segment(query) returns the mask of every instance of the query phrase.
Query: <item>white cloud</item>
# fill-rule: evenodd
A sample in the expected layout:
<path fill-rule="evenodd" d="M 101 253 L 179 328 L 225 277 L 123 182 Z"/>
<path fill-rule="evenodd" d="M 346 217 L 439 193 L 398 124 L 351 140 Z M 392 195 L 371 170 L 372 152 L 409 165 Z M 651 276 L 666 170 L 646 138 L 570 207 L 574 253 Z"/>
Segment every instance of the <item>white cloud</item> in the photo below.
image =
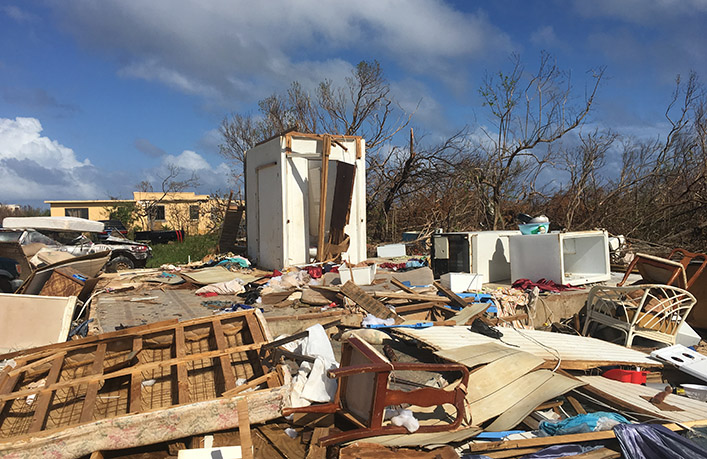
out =
<path fill-rule="evenodd" d="M 542 47 L 553 47 L 557 45 L 559 41 L 552 26 L 543 26 L 533 32 L 530 37 L 530 40 L 534 45 Z"/>
<path fill-rule="evenodd" d="M 176 156 L 172 155 L 167 155 L 163 160 L 163 164 L 166 166 L 173 165 L 185 170 L 197 172 L 203 170 L 207 170 L 211 168 L 208 162 L 200 155 L 194 151 L 184 150 L 181 154 Z"/>
<path fill-rule="evenodd" d="M 40 121 L 34 118 L 18 118 L 13 119 L 0 118 L 0 195 L 4 200 L 18 202 L 33 199 L 64 199 L 69 197 L 82 198 L 90 198 L 96 196 L 98 188 L 92 183 L 85 180 L 85 175 L 90 174 L 93 167 L 88 159 L 81 161 L 77 159 L 72 149 L 61 144 L 57 141 L 41 135 L 43 129 Z"/>
<path fill-rule="evenodd" d="M 78 0 L 71 2 L 52 2 L 65 28 L 82 44 L 119 61 L 121 76 L 157 81 L 188 94 L 196 94 L 231 107 L 234 101 L 252 102 L 284 87 L 294 80 L 317 82 L 324 78 L 343 79 L 355 63 L 334 57 L 338 55 L 362 56 L 367 59 L 390 58 L 407 70 L 432 75 L 459 74 L 460 63 L 483 58 L 491 52 L 507 52 L 510 48 L 510 38 L 483 15 L 463 13 L 440 0 L 410 0 L 337 2 L 274 0 L 256 3 L 244 0 L 157 0 L 146 2 L 139 0 Z"/>
<path fill-rule="evenodd" d="M 597 0 L 590 2 L 583 0 L 575 0 L 575 8 L 583 15 L 589 17 L 612 17 L 639 24 L 660 24 L 665 22 L 666 20 L 698 15 L 707 12 L 707 0 Z"/>

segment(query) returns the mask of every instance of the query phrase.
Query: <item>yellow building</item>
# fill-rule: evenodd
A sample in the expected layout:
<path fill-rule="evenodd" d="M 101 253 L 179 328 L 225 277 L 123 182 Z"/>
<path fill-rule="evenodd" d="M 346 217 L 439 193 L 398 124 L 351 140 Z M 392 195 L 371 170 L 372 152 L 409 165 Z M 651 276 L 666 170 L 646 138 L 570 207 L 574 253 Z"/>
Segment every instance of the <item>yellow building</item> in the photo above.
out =
<path fill-rule="evenodd" d="M 174 192 L 170 193 L 152 192 L 133 192 L 133 200 L 93 200 L 79 201 L 75 200 L 53 201 L 45 201 L 50 207 L 51 216 L 70 216 L 84 218 L 91 220 L 109 220 L 110 211 L 117 206 L 134 204 L 136 209 L 135 214 L 134 229 L 138 231 L 169 229 L 182 229 L 188 234 L 203 234 L 213 229 L 215 223 L 219 222 L 222 204 L 220 200 L 207 195 L 198 195 L 193 192 Z"/>

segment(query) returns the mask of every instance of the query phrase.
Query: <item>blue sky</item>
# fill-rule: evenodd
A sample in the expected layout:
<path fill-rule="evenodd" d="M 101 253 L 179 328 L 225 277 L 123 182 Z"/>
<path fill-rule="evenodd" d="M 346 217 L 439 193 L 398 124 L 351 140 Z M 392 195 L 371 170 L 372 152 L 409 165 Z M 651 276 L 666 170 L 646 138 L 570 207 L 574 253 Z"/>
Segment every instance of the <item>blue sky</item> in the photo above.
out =
<path fill-rule="evenodd" d="M 655 138 L 666 130 L 664 114 L 677 74 L 686 75 L 691 69 L 707 79 L 707 0 L 669 0 L 521 1 L 363 0 L 356 2 L 312 0 L 272 0 L 261 2 L 222 0 L 0 0 L 0 202 L 39 205 L 45 200 L 127 198 L 141 180 L 158 181 L 168 164 L 177 164 L 186 174 L 194 170 L 202 182 L 199 192 L 228 191 L 228 167 L 218 153 L 220 121 L 231 112 L 254 112 L 258 100 L 286 88 L 295 79 L 309 89 L 324 78 L 342 82 L 359 60 L 379 60 L 402 108 L 412 111 L 419 104 L 412 125 L 435 139 L 467 125 L 473 129 L 487 122 L 477 91 L 485 74 L 507 68 L 510 53 L 518 53 L 529 70 L 537 64 L 541 49 L 554 55 L 560 67 L 571 71 L 573 86 L 581 93 L 593 68 L 606 66 L 606 72 L 588 128 L 609 127 L 626 134 Z"/>

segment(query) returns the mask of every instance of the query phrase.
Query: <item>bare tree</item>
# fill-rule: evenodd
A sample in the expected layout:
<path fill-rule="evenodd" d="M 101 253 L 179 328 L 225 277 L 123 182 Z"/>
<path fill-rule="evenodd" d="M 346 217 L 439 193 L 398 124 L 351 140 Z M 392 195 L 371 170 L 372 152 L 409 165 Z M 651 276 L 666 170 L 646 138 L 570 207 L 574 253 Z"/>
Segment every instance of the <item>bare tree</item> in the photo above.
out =
<path fill-rule="evenodd" d="M 479 91 L 485 106 L 489 109 L 492 128 L 482 130 L 486 138 L 478 145 L 486 152 L 486 162 L 483 173 L 477 177 L 478 189 L 484 199 L 486 210 L 485 223 L 488 228 L 497 229 L 504 224 L 504 201 L 509 198 L 518 199 L 531 188 L 540 170 L 548 162 L 547 149 L 543 151 L 539 146 L 551 144 L 582 124 L 589 112 L 603 74 L 602 68 L 592 74 L 593 82 L 583 101 L 578 107 L 574 107 L 572 101 L 573 91 L 570 82 L 570 74 L 560 69 L 549 54 L 542 52 L 538 69 L 533 73 L 527 73 L 517 54 L 512 57 L 512 67 L 509 73 L 500 72 L 496 75 L 488 75 Z"/>
<path fill-rule="evenodd" d="M 180 192 L 190 188 L 199 186 L 199 178 L 193 171 L 190 176 L 183 179 L 178 179 L 182 171 L 178 166 L 171 164 L 167 168 L 165 176 L 160 178 L 160 187 L 155 197 L 143 200 L 136 204 L 135 209 L 136 217 L 142 222 L 143 226 L 153 230 L 157 208 L 168 198 L 170 194 Z M 156 193 L 150 181 L 141 181 L 136 187 L 138 191 L 143 192 Z"/>

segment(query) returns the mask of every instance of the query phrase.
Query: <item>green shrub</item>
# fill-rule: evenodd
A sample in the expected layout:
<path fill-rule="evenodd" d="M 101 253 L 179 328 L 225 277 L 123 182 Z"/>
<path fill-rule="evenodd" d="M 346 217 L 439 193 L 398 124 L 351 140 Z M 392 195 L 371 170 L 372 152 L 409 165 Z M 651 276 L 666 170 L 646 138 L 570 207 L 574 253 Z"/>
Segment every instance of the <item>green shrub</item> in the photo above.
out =
<path fill-rule="evenodd" d="M 152 246 L 153 257 L 147 263 L 148 268 L 161 266 L 163 264 L 182 264 L 187 263 L 190 256 L 192 261 L 200 260 L 206 256 L 217 252 L 218 238 L 218 234 L 199 235 L 187 236 L 183 242 L 172 241 L 166 244 L 157 244 Z"/>

